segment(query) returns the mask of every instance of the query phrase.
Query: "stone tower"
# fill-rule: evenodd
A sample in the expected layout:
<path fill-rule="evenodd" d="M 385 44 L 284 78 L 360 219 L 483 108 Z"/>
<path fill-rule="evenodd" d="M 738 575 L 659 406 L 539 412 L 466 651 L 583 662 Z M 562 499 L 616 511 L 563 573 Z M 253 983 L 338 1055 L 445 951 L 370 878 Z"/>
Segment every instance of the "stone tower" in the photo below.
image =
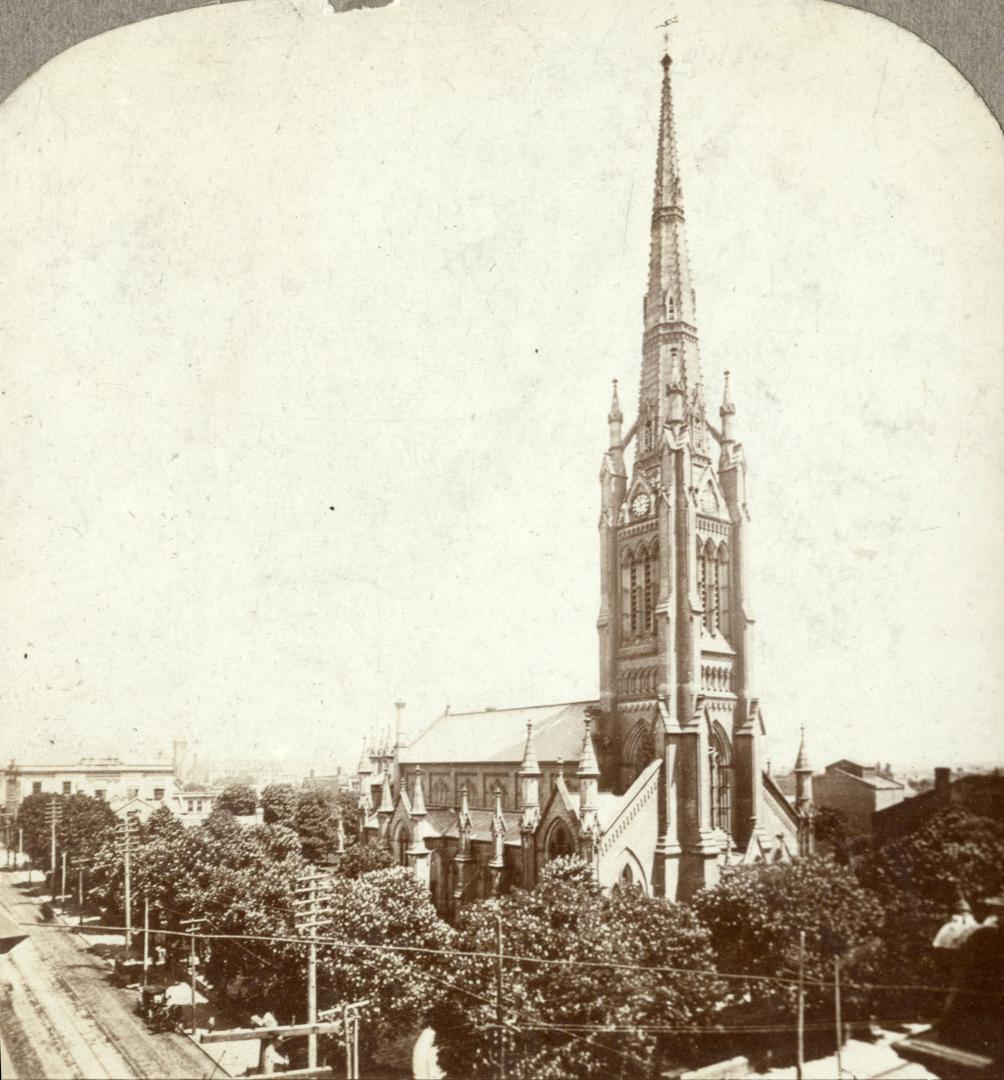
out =
<path fill-rule="evenodd" d="M 675 134 L 670 57 L 665 55 L 647 290 L 643 307 L 642 360 L 636 421 L 625 431 L 616 382 L 609 417 L 609 442 L 601 470 L 601 605 L 599 617 L 600 697 L 597 720 L 602 787 L 622 793 L 654 759 L 663 760 L 655 886 L 664 896 L 684 896 L 715 878 L 721 855 L 746 846 L 756 825 L 762 788 L 758 763 L 759 710 L 751 689 L 750 654 L 751 619 L 746 599 L 745 537 L 747 523 L 744 455 L 735 437 L 735 412 L 726 371 L 718 427 L 708 418 L 699 357 L 695 300 L 687 254 L 684 208 Z M 629 474 L 625 454 L 633 453 Z"/>

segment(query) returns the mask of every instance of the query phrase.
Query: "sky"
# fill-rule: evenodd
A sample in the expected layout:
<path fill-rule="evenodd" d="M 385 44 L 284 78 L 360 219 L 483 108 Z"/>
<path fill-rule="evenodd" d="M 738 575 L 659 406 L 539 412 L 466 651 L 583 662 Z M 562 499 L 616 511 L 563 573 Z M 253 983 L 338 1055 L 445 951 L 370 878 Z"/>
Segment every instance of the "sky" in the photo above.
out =
<path fill-rule="evenodd" d="M 398 696 L 415 732 L 443 711 L 587 699 L 597 694 L 598 484 L 612 377 L 620 378 L 629 421 L 636 402 L 661 73 L 659 24 L 670 15 L 676 119 L 705 384 L 714 407 L 728 368 L 749 467 L 754 673 L 776 768 L 791 765 L 803 723 L 816 767 L 843 756 L 910 767 L 1000 761 L 1004 670 L 1002 193 L 1004 154 L 998 125 L 961 75 L 919 40 L 880 18 L 817 0 L 552 3 L 404 0 L 392 7 L 324 16 L 320 0 L 257 0 L 165 16 L 106 34 L 53 59 L 0 106 L 0 365 L 4 431 L 0 445 L 1 753 L 7 757 L 154 756 L 185 736 L 206 756 L 353 763 L 365 730 L 391 723 Z"/>

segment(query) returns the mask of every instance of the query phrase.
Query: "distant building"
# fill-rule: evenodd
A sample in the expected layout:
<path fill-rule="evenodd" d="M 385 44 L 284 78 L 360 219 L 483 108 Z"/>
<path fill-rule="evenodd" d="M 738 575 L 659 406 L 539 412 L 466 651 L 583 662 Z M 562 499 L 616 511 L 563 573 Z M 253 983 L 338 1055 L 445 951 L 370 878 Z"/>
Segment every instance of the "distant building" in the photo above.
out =
<path fill-rule="evenodd" d="M 945 808 L 953 807 L 978 816 L 1004 822 L 1004 775 L 999 773 L 962 776 L 952 781 L 950 768 L 941 767 L 934 769 L 934 787 L 898 804 L 877 810 L 872 819 L 871 825 L 874 843 L 881 843 L 910 833 L 924 824 L 932 815 Z"/>
<path fill-rule="evenodd" d="M 169 806 L 185 827 L 195 827 L 203 824 L 211 814 L 220 795 L 220 790 L 198 789 L 200 790 L 180 790 L 174 793 Z"/>
<path fill-rule="evenodd" d="M 138 764 L 123 763 L 119 758 L 104 758 L 84 758 L 74 764 L 39 765 L 19 764 L 12 760 L 3 772 L 3 792 L 4 808 L 8 814 L 16 814 L 23 799 L 32 794 L 68 795 L 81 793 L 109 802 L 114 808 L 132 800 L 140 799 L 156 804 L 164 803 L 176 790 L 174 763 Z"/>
<path fill-rule="evenodd" d="M 871 835 L 873 813 L 901 803 L 906 796 L 906 789 L 903 783 L 880 774 L 876 766 L 859 764 L 844 758 L 827 766 L 823 773 L 813 778 L 816 807 L 830 806 L 845 817 L 849 834 Z"/>

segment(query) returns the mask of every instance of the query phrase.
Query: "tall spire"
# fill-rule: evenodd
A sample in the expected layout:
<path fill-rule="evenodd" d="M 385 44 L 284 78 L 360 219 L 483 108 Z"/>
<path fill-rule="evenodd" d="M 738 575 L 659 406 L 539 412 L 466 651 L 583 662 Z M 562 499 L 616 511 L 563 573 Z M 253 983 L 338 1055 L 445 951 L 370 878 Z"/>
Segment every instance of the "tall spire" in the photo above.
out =
<path fill-rule="evenodd" d="M 677 148 L 671 76 L 671 58 L 667 55 L 662 58 L 663 78 L 656 174 L 651 226 L 649 278 L 644 307 L 643 361 L 638 417 L 651 417 L 653 433 L 650 437 L 644 423 L 641 429 L 640 454 L 656 450 L 658 441 L 654 434 L 667 418 L 667 387 L 682 391 L 691 407 L 700 406 L 702 394 L 696 332 L 696 314 L 685 234 L 683 199 Z"/>

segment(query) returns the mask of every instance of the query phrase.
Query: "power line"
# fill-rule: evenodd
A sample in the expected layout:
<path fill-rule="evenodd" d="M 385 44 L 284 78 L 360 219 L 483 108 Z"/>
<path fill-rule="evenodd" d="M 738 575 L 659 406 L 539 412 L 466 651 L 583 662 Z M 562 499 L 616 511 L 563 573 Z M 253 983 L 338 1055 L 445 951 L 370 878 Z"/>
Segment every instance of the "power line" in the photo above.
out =
<path fill-rule="evenodd" d="M 665 974 L 670 974 L 771 983 L 797 986 L 798 979 L 781 976 L 720 972 L 713 968 L 683 968 L 660 965 L 630 964 L 612 961 L 592 961 L 573 958 L 542 958 L 505 953 L 502 958 L 508 962 L 545 965 L 574 966 Z M 471 958 L 497 961 L 499 953 L 378 943 L 347 942 L 336 938 L 318 937 L 316 943 L 345 951 L 369 950 Z M 948 986 L 915 984 L 850 983 L 842 982 L 842 989 L 871 990 L 910 990 L 949 994 L 953 989 L 968 996 L 996 998 L 1004 997 L 1004 992 L 970 991 Z M 260 934 L 238 934 L 200 931 L 197 936 L 215 940 L 272 942 L 303 945 L 303 937 Z M 77 931 L 78 927 L 24 922 L 20 924 L 36 929 Z M 835 984 L 829 980 L 805 979 L 805 985 L 820 989 L 832 990 Z M 190 937 L 187 931 L 157 929 L 157 933 L 167 936 Z M 96 931 L 124 931 L 122 926 L 93 925 L 88 929 Z"/>

